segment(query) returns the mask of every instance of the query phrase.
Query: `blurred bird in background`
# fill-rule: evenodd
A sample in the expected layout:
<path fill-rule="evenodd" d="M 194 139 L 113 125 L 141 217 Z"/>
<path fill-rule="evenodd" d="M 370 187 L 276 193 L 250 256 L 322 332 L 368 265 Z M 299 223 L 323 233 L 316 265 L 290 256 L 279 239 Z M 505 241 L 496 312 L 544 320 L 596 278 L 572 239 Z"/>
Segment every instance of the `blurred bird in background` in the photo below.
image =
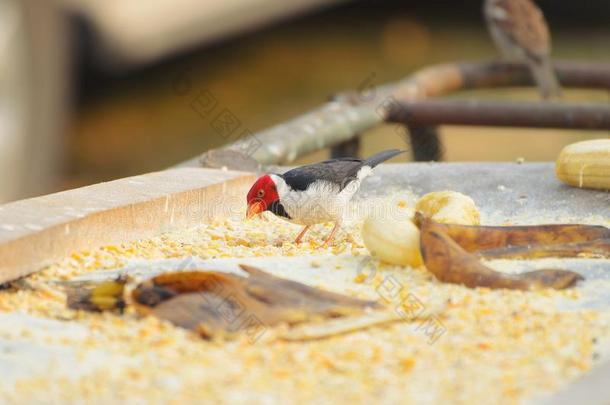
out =
<path fill-rule="evenodd" d="M 510 60 L 527 64 L 543 98 L 561 97 L 561 88 L 552 67 L 551 58 L 551 42 L 549 30 L 543 14 L 539 8 L 530 0 L 485 0 L 484 7 L 484 15 L 492 37 L 497 46 L 505 57 Z"/>

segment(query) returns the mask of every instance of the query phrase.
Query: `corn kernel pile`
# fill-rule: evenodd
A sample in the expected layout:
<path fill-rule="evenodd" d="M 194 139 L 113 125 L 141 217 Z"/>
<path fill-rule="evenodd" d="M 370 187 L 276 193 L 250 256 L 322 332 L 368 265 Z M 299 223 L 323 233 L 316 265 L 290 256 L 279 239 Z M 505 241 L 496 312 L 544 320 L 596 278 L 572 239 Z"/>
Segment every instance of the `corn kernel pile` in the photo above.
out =
<path fill-rule="evenodd" d="M 291 242 L 300 228 L 271 217 L 245 222 L 238 218 L 213 222 L 191 229 L 164 234 L 152 239 L 76 253 L 22 281 L 18 286 L 0 290 L 0 350 L 0 374 L 10 376 L 0 381 L 0 403 L 100 403 L 194 404 L 205 403 L 317 403 L 348 402 L 352 404 L 379 403 L 519 403 L 544 398 L 585 372 L 606 356 L 610 335 L 610 313 L 598 310 L 557 311 L 557 300 L 578 300 L 578 290 L 530 292 L 466 288 L 437 282 L 425 269 L 385 265 L 369 258 L 355 225 L 344 230 L 331 248 L 319 247 L 330 226 L 315 226 L 300 246 Z M 288 342 L 275 339 L 271 328 L 258 341 L 246 336 L 229 342 L 205 341 L 191 333 L 149 316 L 142 318 L 129 309 L 122 315 L 110 313 L 94 314 L 66 309 L 64 291 L 50 280 L 68 280 L 88 272 L 120 268 L 133 259 L 191 258 L 253 257 L 300 257 L 318 272 L 341 275 L 353 286 L 342 291 L 325 278 L 312 280 L 312 285 L 364 298 L 375 298 L 404 311 L 442 301 L 444 309 L 432 318 L 391 324 L 316 341 Z M 364 258 L 374 271 L 367 274 L 353 267 Z"/>

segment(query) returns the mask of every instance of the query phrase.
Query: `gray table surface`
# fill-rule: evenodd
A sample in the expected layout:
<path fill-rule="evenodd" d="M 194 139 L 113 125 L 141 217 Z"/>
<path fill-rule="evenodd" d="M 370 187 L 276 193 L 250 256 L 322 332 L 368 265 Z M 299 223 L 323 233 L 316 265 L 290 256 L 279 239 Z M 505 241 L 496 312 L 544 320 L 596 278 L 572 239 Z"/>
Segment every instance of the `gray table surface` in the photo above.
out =
<path fill-rule="evenodd" d="M 387 165 L 381 166 L 375 170 L 375 176 L 367 178 L 362 186 L 362 195 L 381 195 L 396 189 L 409 189 L 418 195 L 437 190 L 452 190 L 461 192 L 473 198 L 484 215 L 516 220 L 521 219 L 570 220 L 570 222 L 594 216 L 610 221 L 610 192 L 597 190 L 580 189 L 563 184 L 555 177 L 554 164 L 549 162 L 520 164 L 515 162 L 497 163 L 416 163 Z"/>
<path fill-rule="evenodd" d="M 362 188 L 362 195 L 383 195 L 392 190 L 410 189 L 417 195 L 439 190 L 452 190 L 461 192 L 472 197 L 481 210 L 484 221 L 497 222 L 512 220 L 518 223 L 565 222 L 587 222 L 608 224 L 610 220 L 610 192 L 575 188 L 561 183 L 555 176 L 553 163 L 506 163 L 424 163 L 387 165 L 379 167 L 376 171 L 377 176 L 367 179 Z M 548 404 L 610 404 L 610 361 L 606 361 L 550 399 Z M 569 268 L 580 272 L 588 279 L 578 287 L 584 290 L 578 307 L 593 307 L 610 309 L 610 260 L 585 260 L 577 259 L 564 262 Z"/>

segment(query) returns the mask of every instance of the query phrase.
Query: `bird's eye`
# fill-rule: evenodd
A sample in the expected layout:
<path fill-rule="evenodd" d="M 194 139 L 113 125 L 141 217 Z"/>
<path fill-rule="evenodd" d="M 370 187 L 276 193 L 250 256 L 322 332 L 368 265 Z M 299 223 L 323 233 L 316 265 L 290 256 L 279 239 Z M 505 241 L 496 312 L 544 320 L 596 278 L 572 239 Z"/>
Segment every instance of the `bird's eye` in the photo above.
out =
<path fill-rule="evenodd" d="M 260 189 L 259 191 L 258 189 L 257 196 L 257 197 L 261 198 L 263 197 L 265 193 L 264 190 Z"/>

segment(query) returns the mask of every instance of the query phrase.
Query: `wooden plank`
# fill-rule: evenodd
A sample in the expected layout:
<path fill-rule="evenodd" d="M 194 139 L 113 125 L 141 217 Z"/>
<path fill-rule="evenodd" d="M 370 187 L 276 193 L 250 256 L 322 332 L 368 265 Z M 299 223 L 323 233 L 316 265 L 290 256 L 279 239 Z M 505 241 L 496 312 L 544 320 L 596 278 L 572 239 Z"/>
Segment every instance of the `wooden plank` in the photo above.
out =
<path fill-rule="evenodd" d="M 137 239 L 149 237 L 177 228 L 196 225 L 213 218 L 222 218 L 238 214 L 245 204 L 245 195 L 254 178 L 247 173 L 194 168 L 180 168 L 136 176 L 16 202 L 0 206 L 0 284 L 31 273 L 76 251 L 94 248 L 110 244 L 118 244 Z"/>

